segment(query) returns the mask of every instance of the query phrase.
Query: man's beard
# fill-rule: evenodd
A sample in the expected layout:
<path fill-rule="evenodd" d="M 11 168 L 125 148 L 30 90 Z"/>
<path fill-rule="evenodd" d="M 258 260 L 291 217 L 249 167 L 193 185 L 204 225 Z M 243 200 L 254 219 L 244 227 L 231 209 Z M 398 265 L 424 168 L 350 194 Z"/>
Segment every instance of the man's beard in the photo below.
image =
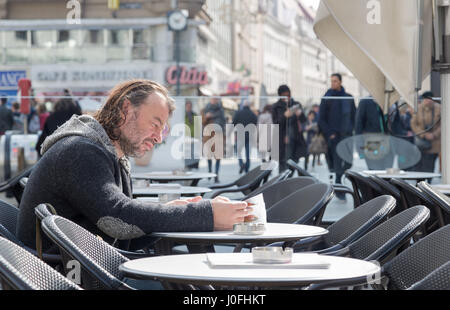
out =
<path fill-rule="evenodd" d="M 145 153 L 146 152 L 140 152 L 140 143 L 135 143 L 133 142 L 129 139 L 122 133 L 118 141 L 121 149 L 124 155 L 128 157 L 139 158 L 143 157 Z"/>

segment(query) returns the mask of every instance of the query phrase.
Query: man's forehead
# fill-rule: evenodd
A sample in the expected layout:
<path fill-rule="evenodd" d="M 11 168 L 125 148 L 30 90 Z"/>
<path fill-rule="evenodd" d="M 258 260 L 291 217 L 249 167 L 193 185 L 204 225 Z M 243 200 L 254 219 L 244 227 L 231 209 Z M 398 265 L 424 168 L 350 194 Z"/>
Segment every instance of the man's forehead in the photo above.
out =
<path fill-rule="evenodd" d="M 162 123 L 165 123 L 169 117 L 169 108 L 165 98 L 157 93 L 154 93 L 149 96 L 141 106 L 142 110 L 141 110 L 146 116 L 151 117 L 156 120 Z"/>

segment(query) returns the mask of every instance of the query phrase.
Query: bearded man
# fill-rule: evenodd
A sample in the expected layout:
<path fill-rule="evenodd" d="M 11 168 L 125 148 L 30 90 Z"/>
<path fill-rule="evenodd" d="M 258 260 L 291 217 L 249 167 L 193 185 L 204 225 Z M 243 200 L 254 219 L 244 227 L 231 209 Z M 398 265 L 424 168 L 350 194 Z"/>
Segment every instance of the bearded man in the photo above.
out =
<path fill-rule="evenodd" d="M 29 179 L 21 201 L 17 232 L 18 238 L 27 246 L 35 249 L 35 219 L 34 208 L 41 203 L 50 203 L 59 215 L 77 223 L 110 243 L 120 240 L 139 239 L 153 232 L 178 231 L 197 231 L 230 230 L 234 223 L 242 222 L 249 212 L 246 202 L 231 202 L 222 196 L 212 200 L 203 200 L 199 197 L 193 199 L 172 201 L 167 204 L 153 204 L 132 199 L 129 157 L 141 157 L 158 143 L 162 143 L 162 133 L 174 109 L 173 102 L 165 88 L 158 83 L 147 80 L 131 80 L 118 85 L 112 90 L 105 104 L 95 116 L 74 116 L 44 141 L 41 151 L 42 157 L 36 165 Z M 44 252 L 52 252 L 52 242 L 43 235 L 42 246 Z"/>

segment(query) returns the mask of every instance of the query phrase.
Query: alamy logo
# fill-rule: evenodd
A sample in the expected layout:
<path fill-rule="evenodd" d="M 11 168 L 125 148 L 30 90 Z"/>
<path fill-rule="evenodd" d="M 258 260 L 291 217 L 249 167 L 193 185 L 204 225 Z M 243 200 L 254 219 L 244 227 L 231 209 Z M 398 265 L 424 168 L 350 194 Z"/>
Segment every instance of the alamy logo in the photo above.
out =
<path fill-rule="evenodd" d="M 372 25 L 377 24 L 381 24 L 381 5 L 380 0 L 368 0 L 366 8 L 370 10 L 367 14 L 366 19 L 368 23 Z"/>
<path fill-rule="evenodd" d="M 69 0 L 66 5 L 66 8 L 70 10 L 67 14 L 66 19 L 67 23 L 70 24 L 81 24 L 81 5 L 79 1 L 77 0 Z"/>
<path fill-rule="evenodd" d="M 81 285 L 81 268 L 80 263 L 76 260 L 71 260 L 67 262 L 66 266 L 66 270 L 68 270 L 66 277 L 68 279 L 78 285 Z"/>

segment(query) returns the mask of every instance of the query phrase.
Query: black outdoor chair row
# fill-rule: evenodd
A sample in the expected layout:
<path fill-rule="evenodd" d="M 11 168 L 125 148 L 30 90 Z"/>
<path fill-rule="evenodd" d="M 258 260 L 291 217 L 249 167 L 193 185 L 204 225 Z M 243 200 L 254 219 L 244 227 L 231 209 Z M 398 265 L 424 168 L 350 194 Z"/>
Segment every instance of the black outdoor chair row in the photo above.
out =
<path fill-rule="evenodd" d="M 81 289 L 133 289 L 125 280 L 119 269 L 120 265 L 129 260 L 113 247 L 71 221 L 55 215 L 47 215 L 42 222 L 42 230 L 61 249 L 63 266 L 72 266 L 68 262 L 76 260 L 81 265 L 81 275 L 78 287 L 45 263 L 18 245 L 0 237 L 0 275 L 3 289 Z M 382 262 L 390 256 L 395 256 L 382 266 L 382 277 L 389 280 L 385 286 L 374 286 L 374 288 L 401 289 L 448 289 L 448 278 L 450 254 L 450 225 L 443 227 L 422 239 L 396 256 L 392 255 L 403 243 L 408 242 L 412 235 L 427 219 L 429 215 L 428 208 L 421 206 L 416 206 L 398 214 L 359 237 L 363 229 L 357 229 L 352 233 L 348 231 L 341 233 L 344 238 L 339 244 L 350 242 L 345 251 L 340 250 L 327 253 L 329 255 L 343 255 L 368 260 L 378 260 Z M 367 229 L 374 226 L 394 208 L 393 197 L 383 196 L 362 206 L 343 218 L 341 223 L 334 225 L 345 227 L 345 223 L 351 223 L 365 214 L 367 221 L 363 226 Z M 329 282 L 313 286 L 309 289 L 352 285 L 354 283 Z M 337 228 L 330 227 L 332 235 L 336 236 Z M 332 244 L 333 240 L 323 241 Z"/>
<path fill-rule="evenodd" d="M 27 179 L 30 175 L 32 171 L 34 166 L 32 166 L 22 171 L 15 176 L 7 180 L 0 183 L 0 192 L 2 192 L 11 193 L 17 201 L 19 203 L 20 203 L 22 196 L 27 180 Z"/>
<path fill-rule="evenodd" d="M 349 179 L 352 184 L 358 206 L 378 196 L 387 194 L 393 196 L 397 202 L 397 206 L 395 212 L 398 213 L 416 205 L 424 205 L 430 209 L 430 219 L 422 232 L 424 234 L 430 233 L 441 227 L 450 224 L 450 199 L 438 191 L 434 190 L 427 182 L 421 182 L 415 186 L 401 179 L 393 178 L 388 181 L 381 178 L 375 175 L 366 176 L 355 171 L 346 171 L 345 175 Z"/>

